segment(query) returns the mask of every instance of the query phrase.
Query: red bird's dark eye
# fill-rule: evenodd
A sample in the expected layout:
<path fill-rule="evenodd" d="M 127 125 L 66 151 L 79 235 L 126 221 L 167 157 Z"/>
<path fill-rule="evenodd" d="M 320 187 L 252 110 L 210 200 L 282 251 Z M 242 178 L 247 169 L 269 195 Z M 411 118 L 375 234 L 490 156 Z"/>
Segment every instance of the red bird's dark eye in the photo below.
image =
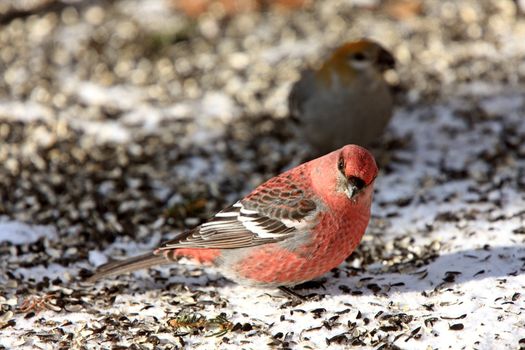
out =
<path fill-rule="evenodd" d="M 345 165 L 344 158 L 342 157 L 340 157 L 338 161 L 338 170 L 344 174 L 345 169 Z"/>

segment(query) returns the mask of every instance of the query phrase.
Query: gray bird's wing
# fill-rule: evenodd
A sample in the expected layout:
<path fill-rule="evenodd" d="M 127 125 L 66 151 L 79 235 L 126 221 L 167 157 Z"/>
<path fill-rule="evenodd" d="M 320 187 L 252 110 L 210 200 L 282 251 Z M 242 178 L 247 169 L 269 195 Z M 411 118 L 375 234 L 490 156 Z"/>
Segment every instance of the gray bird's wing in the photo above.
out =
<path fill-rule="evenodd" d="M 300 116 L 302 115 L 304 108 L 304 103 L 308 100 L 315 89 L 314 88 L 316 83 L 315 78 L 315 74 L 313 70 L 309 69 L 305 70 L 301 73 L 301 79 L 295 82 L 290 91 L 288 101 L 289 113 L 291 117 L 300 120 Z"/>

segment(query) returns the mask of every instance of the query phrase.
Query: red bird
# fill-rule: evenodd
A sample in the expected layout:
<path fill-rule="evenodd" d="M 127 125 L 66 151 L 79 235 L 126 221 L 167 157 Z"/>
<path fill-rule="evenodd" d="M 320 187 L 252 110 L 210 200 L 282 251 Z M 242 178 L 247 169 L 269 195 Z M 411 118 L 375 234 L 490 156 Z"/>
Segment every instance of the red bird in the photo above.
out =
<path fill-rule="evenodd" d="M 369 222 L 374 183 L 378 170 L 373 156 L 364 148 L 354 145 L 348 145 L 331 153 L 298 166 L 275 177 L 262 184 L 244 198 L 223 210 L 201 225 L 184 232 L 174 239 L 165 243 L 153 252 L 122 261 L 112 262 L 102 266 L 88 281 L 95 281 L 103 277 L 175 261 L 180 257 L 186 257 L 202 263 L 213 263 L 225 277 L 242 284 L 259 287 L 281 287 L 292 286 L 316 278 L 337 266 L 349 256 L 359 243 Z"/>

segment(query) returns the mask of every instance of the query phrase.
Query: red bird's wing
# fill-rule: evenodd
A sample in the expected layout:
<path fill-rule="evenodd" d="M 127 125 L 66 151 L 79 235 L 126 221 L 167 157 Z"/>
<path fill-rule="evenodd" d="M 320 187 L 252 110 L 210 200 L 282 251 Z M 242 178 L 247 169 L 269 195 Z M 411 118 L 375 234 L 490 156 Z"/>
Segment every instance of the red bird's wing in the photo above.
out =
<path fill-rule="evenodd" d="M 164 250 L 176 248 L 210 248 L 223 249 L 242 248 L 281 241 L 298 233 L 305 232 L 314 227 L 317 222 L 318 206 L 314 200 L 308 198 L 304 191 L 292 185 L 286 185 L 281 181 L 275 181 L 275 187 L 268 187 L 258 188 L 244 199 L 218 213 L 207 222 L 162 245 L 159 249 Z"/>

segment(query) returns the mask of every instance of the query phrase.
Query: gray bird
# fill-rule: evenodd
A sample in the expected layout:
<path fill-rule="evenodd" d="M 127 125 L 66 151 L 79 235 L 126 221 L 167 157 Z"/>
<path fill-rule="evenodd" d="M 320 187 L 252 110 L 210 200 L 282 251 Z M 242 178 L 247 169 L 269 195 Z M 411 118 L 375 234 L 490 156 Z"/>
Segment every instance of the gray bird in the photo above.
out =
<path fill-rule="evenodd" d="M 384 130 L 392 115 L 393 101 L 389 87 L 383 76 L 384 71 L 395 66 L 394 56 L 377 43 L 366 38 L 357 41 L 346 43 L 337 48 L 317 70 L 310 69 L 303 71 L 300 79 L 293 85 L 289 97 L 289 105 L 290 115 L 298 121 L 299 138 L 308 144 L 315 155 L 324 154 L 349 143 L 366 146 L 377 140 Z"/>

